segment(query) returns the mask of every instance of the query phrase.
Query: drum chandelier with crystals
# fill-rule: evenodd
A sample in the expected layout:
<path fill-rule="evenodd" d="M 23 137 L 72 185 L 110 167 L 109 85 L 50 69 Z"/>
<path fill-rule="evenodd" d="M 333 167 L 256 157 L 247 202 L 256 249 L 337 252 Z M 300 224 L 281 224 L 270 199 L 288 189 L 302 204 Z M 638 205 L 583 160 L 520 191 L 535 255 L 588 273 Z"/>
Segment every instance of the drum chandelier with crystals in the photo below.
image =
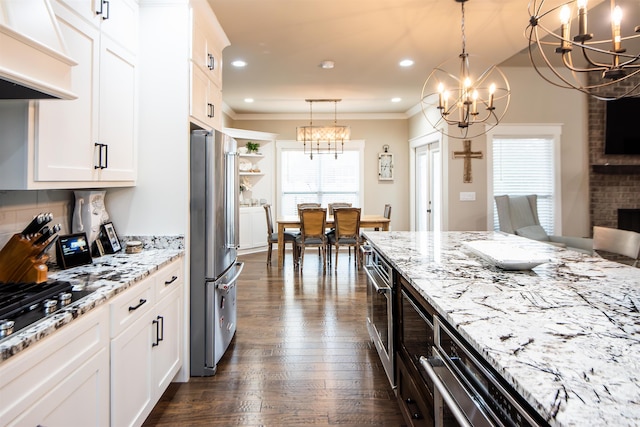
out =
<path fill-rule="evenodd" d="M 310 103 L 310 124 L 307 126 L 301 126 L 297 127 L 297 141 L 304 143 L 304 153 L 309 155 L 312 160 L 315 154 L 333 154 L 337 160 L 337 156 L 344 152 L 344 142 L 350 140 L 350 126 L 337 125 L 337 103 L 342 99 L 306 99 L 305 101 Z M 334 121 L 333 126 L 317 126 L 313 125 L 313 102 L 334 102 Z"/>
<path fill-rule="evenodd" d="M 620 3 L 624 6 L 617 5 L 615 0 L 610 0 L 610 24 L 611 32 L 598 40 L 594 39 L 595 35 L 588 32 L 587 15 L 587 0 L 573 0 L 554 4 L 546 9 L 549 0 L 531 0 L 529 7 L 530 20 L 526 30 L 529 41 L 529 55 L 531 63 L 542 78 L 557 87 L 575 89 L 601 100 L 611 100 L 640 95 L 640 82 L 628 79 L 640 73 L 640 52 L 627 52 L 625 45 L 628 47 L 633 39 L 640 42 L 640 25 L 633 27 L 638 23 L 624 22 L 623 13 L 629 14 L 631 7 L 639 8 L 637 1 Z M 560 55 L 561 61 L 553 61 L 554 55 Z M 593 15 L 590 20 L 594 22 Z"/>
<path fill-rule="evenodd" d="M 502 71 L 495 65 L 484 67 L 477 58 L 473 57 L 475 69 L 471 64 L 470 57 L 466 50 L 465 19 L 465 0 L 454 0 L 461 4 L 461 17 L 462 51 L 457 58 L 447 61 L 433 69 L 423 85 L 421 100 L 422 111 L 426 119 L 432 126 L 451 138 L 468 139 L 484 134 L 499 123 L 508 109 L 511 94 L 508 80 Z"/>

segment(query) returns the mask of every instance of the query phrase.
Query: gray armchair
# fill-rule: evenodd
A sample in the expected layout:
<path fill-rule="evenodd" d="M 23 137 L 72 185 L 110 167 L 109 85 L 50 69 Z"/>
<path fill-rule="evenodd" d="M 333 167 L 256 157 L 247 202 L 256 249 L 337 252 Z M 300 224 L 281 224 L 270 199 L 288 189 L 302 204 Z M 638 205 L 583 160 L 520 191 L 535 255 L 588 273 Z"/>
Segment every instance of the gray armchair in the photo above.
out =
<path fill-rule="evenodd" d="M 593 252 L 593 240 L 588 238 L 548 235 L 540 224 L 537 211 L 537 195 L 515 196 L 502 195 L 494 197 L 496 204 L 499 222 L 499 227 L 501 231 L 540 241 L 542 241 L 562 247 L 590 254 Z"/>

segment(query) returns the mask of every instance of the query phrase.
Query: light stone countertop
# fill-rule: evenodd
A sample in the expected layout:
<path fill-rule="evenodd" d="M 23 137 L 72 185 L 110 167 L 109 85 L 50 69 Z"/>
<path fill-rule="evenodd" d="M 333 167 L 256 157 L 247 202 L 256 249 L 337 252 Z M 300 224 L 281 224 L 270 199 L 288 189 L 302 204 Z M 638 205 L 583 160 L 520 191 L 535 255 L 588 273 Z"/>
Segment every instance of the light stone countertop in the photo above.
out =
<path fill-rule="evenodd" d="M 455 329 L 553 426 L 640 426 L 640 268 L 635 268 L 523 238 L 498 232 L 365 232 L 366 238 Z M 530 252 L 533 258 L 543 257 L 551 260 L 528 271 L 505 271 L 491 265 L 466 247 L 463 242 L 477 240 L 496 240 Z"/>
<path fill-rule="evenodd" d="M 49 280 L 67 281 L 74 285 L 83 287 L 94 292 L 45 318 L 0 340 L 0 364 L 24 350 L 97 307 L 134 285 L 161 268 L 184 255 L 184 240 L 182 236 L 158 237 L 139 236 L 134 238 L 122 238 L 122 244 L 124 248 L 126 240 L 139 240 L 143 242 L 143 251 L 137 254 L 126 254 L 124 249 L 116 254 L 93 258 L 93 263 L 64 270 L 50 269 L 48 276 Z"/>

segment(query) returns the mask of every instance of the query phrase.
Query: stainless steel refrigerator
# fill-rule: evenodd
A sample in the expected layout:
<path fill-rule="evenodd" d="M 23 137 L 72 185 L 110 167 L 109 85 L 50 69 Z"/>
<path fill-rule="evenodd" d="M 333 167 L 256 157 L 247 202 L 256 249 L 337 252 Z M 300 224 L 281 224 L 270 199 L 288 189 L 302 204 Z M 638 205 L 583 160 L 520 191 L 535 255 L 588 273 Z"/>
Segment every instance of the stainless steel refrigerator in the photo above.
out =
<path fill-rule="evenodd" d="M 237 261 L 239 212 L 238 207 L 239 182 L 237 144 L 234 139 L 220 132 L 196 130 L 191 132 L 190 163 L 190 368 L 191 376 L 210 376 L 215 374 L 218 362 L 228 347 L 236 331 L 236 283 L 244 264 Z"/>

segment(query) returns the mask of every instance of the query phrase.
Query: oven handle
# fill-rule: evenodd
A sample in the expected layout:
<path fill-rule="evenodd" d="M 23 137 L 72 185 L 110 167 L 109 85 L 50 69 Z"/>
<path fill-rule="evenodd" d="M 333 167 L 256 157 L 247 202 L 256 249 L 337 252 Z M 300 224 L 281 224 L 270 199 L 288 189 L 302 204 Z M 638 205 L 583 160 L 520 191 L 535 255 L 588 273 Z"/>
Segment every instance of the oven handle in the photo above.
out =
<path fill-rule="evenodd" d="M 235 286 L 236 282 L 244 267 L 244 262 L 237 262 L 234 266 L 238 267 L 237 271 L 233 277 L 233 278 L 226 282 L 217 284 L 216 287 L 217 289 L 228 290 Z"/>
<path fill-rule="evenodd" d="M 429 358 L 421 355 L 420 362 L 455 418 L 460 425 L 466 427 L 471 427 L 479 425 L 486 425 L 491 426 L 495 425 L 492 421 L 488 419 L 481 407 L 479 407 L 473 398 L 456 377 L 452 370 L 443 361 L 440 357 L 436 356 Z M 464 409 L 459 405 L 453 396 L 454 392 L 457 397 L 466 400 L 467 407 L 478 408 L 470 419 L 465 413 Z M 436 369 L 443 371 L 451 375 L 451 380 L 445 385 L 441 377 L 436 371 Z M 480 420 L 476 419 L 479 415 L 483 418 Z M 473 419 L 473 424 L 468 420 Z M 484 423 L 478 423 L 478 421 L 484 421 Z"/>
<path fill-rule="evenodd" d="M 380 286 L 378 282 L 383 281 L 385 280 L 379 280 L 372 274 L 371 270 L 375 270 L 365 265 L 364 269 L 366 274 L 369 279 L 370 282 L 373 286 L 376 292 L 380 294 L 383 294 L 387 292 L 391 292 L 392 290 L 390 286 Z"/>

